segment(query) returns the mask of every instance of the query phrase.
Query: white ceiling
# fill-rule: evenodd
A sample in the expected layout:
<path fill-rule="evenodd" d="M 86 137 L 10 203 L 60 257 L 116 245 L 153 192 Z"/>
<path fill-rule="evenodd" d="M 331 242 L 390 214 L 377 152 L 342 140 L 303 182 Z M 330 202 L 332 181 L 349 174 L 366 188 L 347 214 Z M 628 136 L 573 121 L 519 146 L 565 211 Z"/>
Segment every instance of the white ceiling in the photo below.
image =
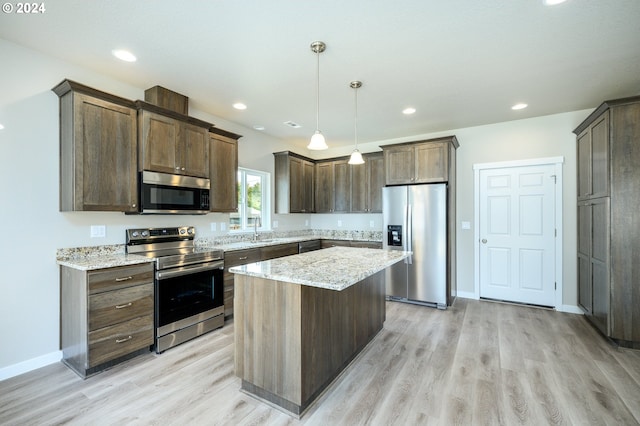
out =
<path fill-rule="evenodd" d="M 570 0 L 557 6 L 544 6 L 542 0 L 326 0 L 320 1 L 284 0 L 112 0 L 106 1 L 60 0 L 44 2 L 47 11 L 40 15 L 0 14 L 0 37 L 49 54 L 142 88 L 160 85 L 188 96 L 193 107 L 248 127 L 265 125 L 265 132 L 302 148 L 316 128 L 316 58 L 309 46 L 315 40 L 325 41 L 327 48 L 320 56 L 320 126 L 330 147 L 354 143 L 354 94 L 349 81 L 360 80 L 364 83 L 358 94 L 358 139 L 362 143 L 596 107 L 604 100 L 640 94 L 640 0 Z M 133 64 L 118 61 L 110 55 L 113 48 L 129 48 L 139 59 Z M 513 112 L 510 107 L 517 102 L 529 103 L 529 108 Z M 233 110 L 232 103 L 240 101 L 249 105 L 246 111 Z M 400 111 L 410 105 L 418 110 L 413 116 L 404 116 Z M 288 119 L 304 126 L 296 130 L 282 124 Z"/>

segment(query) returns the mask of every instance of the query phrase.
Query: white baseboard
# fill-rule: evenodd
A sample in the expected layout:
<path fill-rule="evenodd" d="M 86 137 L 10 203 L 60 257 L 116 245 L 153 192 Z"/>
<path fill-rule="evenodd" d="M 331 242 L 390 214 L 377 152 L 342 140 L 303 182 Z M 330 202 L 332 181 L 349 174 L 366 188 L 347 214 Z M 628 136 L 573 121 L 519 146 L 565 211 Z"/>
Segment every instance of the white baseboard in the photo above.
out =
<path fill-rule="evenodd" d="M 583 315 L 584 311 L 576 305 L 562 305 L 555 309 L 559 312 L 562 312 Z M 468 299 L 479 300 L 479 297 L 473 292 L 465 292 L 457 291 L 457 297 Z"/>
<path fill-rule="evenodd" d="M 456 297 L 464 298 L 466 299 L 470 299 L 479 300 L 479 297 L 473 292 L 469 292 L 457 291 Z"/>
<path fill-rule="evenodd" d="M 0 369 L 0 381 L 5 380 L 30 371 L 55 363 L 60 361 L 62 357 L 62 351 L 56 351 L 15 364 Z"/>
<path fill-rule="evenodd" d="M 572 305 L 562 305 L 558 308 L 555 309 L 560 312 L 561 312 L 577 314 L 584 315 L 584 311 L 580 308 L 578 306 Z"/>

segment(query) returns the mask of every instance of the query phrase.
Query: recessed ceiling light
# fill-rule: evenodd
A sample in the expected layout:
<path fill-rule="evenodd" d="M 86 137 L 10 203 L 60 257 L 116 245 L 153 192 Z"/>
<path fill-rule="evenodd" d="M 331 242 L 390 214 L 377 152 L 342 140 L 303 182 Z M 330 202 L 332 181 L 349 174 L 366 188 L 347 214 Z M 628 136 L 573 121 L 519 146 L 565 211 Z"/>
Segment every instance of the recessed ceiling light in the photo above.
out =
<path fill-rule="evenodd" d="M 514 105 L 510 108 L 513 110 L 520 110 L 526 108 L 528 105 L 525 103 L 519 103 Z"/>
<path fill-rule="evenodd" d="M 265 127 L 261 125 L 255 125 L 252 127 L 256 130 L 261 131 L 265 130 Z"/>
<path fill-rule="evenodd" d="M 414 114 L 416 111 L 416 109 L 412 107 L 407 107 L 409 108 L 405 108 L 402 112 L 403 114 L 408 115 Z"/>
<path fill-rule="evenodd" d="M 112 50 L 112 54 L 117 58 L 123 61 L 130 62 L 135 62 L 137 59 L 135 55 L 134 55 L 130 52 L 126 50 L 122 50 L 116 49 L 117 50 Z"/>
<path fill-rule="evenodd" d="M 544 0 L 544 4 L 547 5 L 556 5 L 564 2 L 567 0 Z"/>
<path fill-rule="evenodd" d="M 247 107 L 244 103 L 238 102 L 233 104 L 233 107 L 238 110 L 246 110 L 247 108 Z"/>

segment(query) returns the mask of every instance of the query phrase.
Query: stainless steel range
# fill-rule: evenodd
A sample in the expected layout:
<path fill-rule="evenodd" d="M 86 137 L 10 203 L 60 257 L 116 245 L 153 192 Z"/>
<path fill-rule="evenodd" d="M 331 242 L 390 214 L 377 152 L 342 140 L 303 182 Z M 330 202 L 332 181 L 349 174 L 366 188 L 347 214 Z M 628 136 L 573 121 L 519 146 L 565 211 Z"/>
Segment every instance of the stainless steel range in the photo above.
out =
<path fill-rule="evenodd" d="M 222 250 L 214 250 L 196 247 L 194 243 L 195 228 L 190 226 L 165 228 L 139 228 L 126 230 L 126 253 L 140 255 L 155 259 L 155 349 L 158 353 L 220 327 L 224 326 L 223 283 L 224 262 Z"/>

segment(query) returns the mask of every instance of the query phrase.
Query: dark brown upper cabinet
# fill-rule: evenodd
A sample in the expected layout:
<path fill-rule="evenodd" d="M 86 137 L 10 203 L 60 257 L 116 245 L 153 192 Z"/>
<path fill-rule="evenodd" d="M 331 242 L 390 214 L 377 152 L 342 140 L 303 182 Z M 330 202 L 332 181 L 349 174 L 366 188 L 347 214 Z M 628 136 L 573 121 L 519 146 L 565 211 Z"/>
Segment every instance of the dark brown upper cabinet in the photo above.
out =
<path fill-rule="evenodd" d="M 60 109 L 60 211 L 108 211 L 137 212 L 137 166 L 136 162 L 137 140 L 136 108 L 133 102 L 89 87 L 69 80 L 65 80 L 52 89 L 59 97 Z"/>
<path fill-rule="evenodd" d="M 395 185 L 448 182 L 455 167 L 455 150 L 459 145 L 454 135 L 447 137 L 402 144 L 386 145 L 381 147 L 384 153 L 385 175 L 385 185 Z"/>
<path fill-rule="evenodd" d="M 279 214 L 294 213 L 313 213 L 315 210 L 314 202 L 315 172 L 315 165 L 313 160 L 299 155 L 289 151 L 280 152 L 274 153 L 275 169 L 275 213 Z"/>
<path fill-rule="evenodd" d="M 146 170 L 165 173 L 209 178 L 209 147 L 210 143 L 208 131 L 212 125 L 208 123 L 195 123 L 175 118 L 175 113 L 171 115 L 157 107 L 138 101 L 140 107 L 138 117 L 139 145 L 139 166 L 141 170 Z M 191 117 L 187 119 L 194 121 Z"/>
<path fill-rule="evenodd" d="M 238 206 L 237 172 L 238 170 L 238 140 L 241 136 L 215 128 L 211 128 L 209 133 L 210 141 L 210 182 L 211 186 L 210 197 L 210 210 L 213 212 L 237 212 Z"/>

